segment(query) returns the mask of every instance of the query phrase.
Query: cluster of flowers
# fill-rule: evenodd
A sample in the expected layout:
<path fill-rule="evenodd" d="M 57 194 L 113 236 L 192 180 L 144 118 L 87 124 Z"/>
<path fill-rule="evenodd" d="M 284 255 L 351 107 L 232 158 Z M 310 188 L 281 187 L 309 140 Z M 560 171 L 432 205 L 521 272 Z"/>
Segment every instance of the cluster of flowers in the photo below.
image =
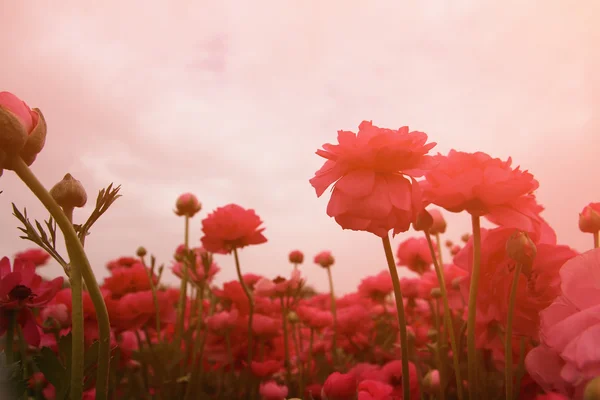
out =
<path fill-rule="evenodd" d="M 161 284 L 164 269 L 140 247 L 134 257 L 123 257 L 107 264 L 111 274 L 98 289 L 110 319 L 109 398 L 202 398 L 283 400 L 292 396 L 308 399 L 345 400 L 440 398 L 494 398 L 503 391 L 507 399 L 600 399 L 600 253 L 600 202 L 587 205 L 579 216 L 580 230 L 593 235 L 594 249 L 581 254 L 557 242 L 556 234 L 543 218 L 534 193 L 539 184 L 530 173 L 483 153 L 466 153 L 452 150 L 448 155 L 426 155 L 434 146 L 424 133 L 379 128 L 365 120 L 357 133 L 340 131 L 337 145 L 327 144 L 316 153 L 328 160 L 310 181 L 319 196 L 334 184 L 327 212 L 342 228 L 369 232 L 382 238 L 389 269 L 363 279 L 356 292 L 337 298 L 330 272 L 336 261 L 329 251 L 315 255 L 314 262 L 328 273 L 330 292 L 316 294 L 301 276 L 302 252 L 291 251 L 289 272 L 274 278 L 242 273 L 239 249 L 267 242 L 261 220 L 254 211 L 232 204 L 218 208 L 202 220 L 201 248 L 189 245 L 189 220 L 202 210 L 198 199 L 186 193 L 177 200 L 175 213 L 185 218 L 185 243 L 176 249 L 170 269 L 182 280 L 178 289 Z M 0 333 L 5 337 L 4 351 L 9 366 L 18 361 L 28 382 L 27 395 L 63 399 L 69 389 L 68 375 L 75 376 L 67 354 L 78 327 L 74 321 L 83 321 L 85 383 L 84 399 L 98 397 L 90 371 L 95 366 L 94 351 L 102 341 L 102 322 L 93 285 L 83 292 L 82 309 L 77 306 L 75 270 L 71 270 L 72 289 L 60 278 L 45 282 L 35 270 L 49 261 L 48 253 L 31 250 L 0 261 Z M 33 182 L 27 169 L 43 146 L 41 113 L 2 93 L 0 99 L 0 168 L 14 169 L 25 182 Z M 441 238 L 447 228 L 442 212 L 433 205 L 454 213 L 465 212 L 471 216 L 474 231 L 457 243 Z M 73 208 L 85 203 L 82 188 L 72 182 L 54 197 L 71 220 Z M 233 255 L 239 279 L 217 286 L 212 283 L 220 269 L 213 257 L 217 254 Z M 394 258 L 388 236 L 412 229 L 424 235 L 401 242 Z M 398 279 L 396 265 L 412 270 L 418 277 Z M 65 233 L 70 253 L 81 262 L 86 261 L 74 244 Z M 481 216 L 498 226 L 492 229 L 480 228 Z M 444 244 L 453 258 L 444 263 Z"/>

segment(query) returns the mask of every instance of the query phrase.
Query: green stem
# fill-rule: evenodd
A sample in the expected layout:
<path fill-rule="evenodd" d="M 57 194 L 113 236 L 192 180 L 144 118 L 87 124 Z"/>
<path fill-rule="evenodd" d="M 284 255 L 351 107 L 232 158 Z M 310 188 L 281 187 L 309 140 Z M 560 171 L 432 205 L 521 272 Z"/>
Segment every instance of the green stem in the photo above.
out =
<path fill-rule="evenodd" d="M 147 267 L 143 257 L 141 257 L 141 261 L 146 269 L 152 294 L 153 302 L 155 309 L 155 328 L 156 330 L 158 343 L 161 344 L 162 340 L 161 333 L 160 308 L 158 299 L 156 286 L 153 281 L 153 274 L 151 270 Z"/>
<path fill-rule="evenodd" d="M 518 398 L 520 393 L 520 388 L 522 379 L 525 373 L 525 365 L 524 365 L 526 354 L 526 339 L 523 335 L 520 339 L 519 361 L 516 372 L 515 387 L 515 398 Z"/>
<path fill-rule="evenodd" d="M 247 363 L 249 367 L 253 359 L 253 328 L 254 302 L 253 297 L 249 289 L 244 281 L 241 271 L 238 254 L 236 248 L 234 248 L 233 251 L 238 278 L 246 296 L 247 296 L 249 304 L 248 327 L 248 346 Z"/>
<path fill-rule="evenodd" d="M 435 235 L 437 247 L 439 261 L 439 265 L 442 266 L 444 265 L 443 262 L 442 247 L 439 233 L 436 233 Z M 436 259 L 435 258 L 435 253 L 432 253 L 432 258 Z M 428 232 L 425 233 L 428 235 Z"/>
<path fill-rule="evenodd" d="M 289 349 L 288 321 L 287 318 L 287 309 L 285 306 L 283 297 L 280 297 L 282 317 L 283 337 L 284 345 L 283 343 L 284 349 L 284 363 L 286 371 L 285 378 L 286 384 L 289 388 L 291 381 L 291 367 Z"/>
<path fill-rule="evenodd" d="M 336 299 L 334 289 L 333 280 L 330 267 L 326 267 L 329 283 L 330 293 L 331 311 L 333 319 L 333 326 L 332 349 L 332 360 L 335 366 L 337 363 L 337 314 Z"/>
<path fill-rule="evenodd" d="M 292 324 L 292 337 L 294 342 L 296 353 L 297 365 L 298 369 L 299 389 L 299 393 L 301 396 L 304 392 L 304 367 L 301 354 L 302 349 L 300 344 L 300 340 L 299 340 L 301 336 L 299 330 L 299 325 L 299 323 Z"/>
<path fill-rule="evenodd" d="M 399 279 L 391 246 L 388 234 L 386 236 L 382 238 L 385 253 L 393 284 L 399 326 L 400 332 L 402 372 L 403 399 L 408 400 L 410 399 L 410 385 L 408 344 L 407 331 L 404 309 L 403 299 Z"/>
<path fill-rule="evenodd" d="M 182 335 L 183 333 L 187 293 L 188 274 L 189 254 L 189 217 L 185 215 L 184 242 L 186 253 L 182 263 L 183 275 L 181 280 L 179 302 L 177 310 L 176 328 L 174 338 L 174 346 L 180 348 Z"/>
<path fill-rule="evenodd" d="M 204 320 L 204 309 L 203 305 L 205 289 L 203 284 L 198 288 L 199 294 L 198 300 L 200 304 L 198 311 L 198 315 L 195 330 L 196 333 L 192 351 L 192 360 L 190 376 L 190 381 L 188 384 L 184 398 L 187 400 L 191 398 L 193 384 L 192 379 L 195 375 L 198 369 L 196 365 L 198 361 L 198 352 L 200 349 L 200 363 L 202 363 L 202 351 L 204 347 L 204 337 L 206 336 L 206 332 L 202 332 L 202 327 Z"/>
<path fill-rule="evenodd" d="M 600 246 L 600 231 L 597 231 L 593 233 L 593 236 L 594 248 L 599 248 Z"/>
<path fill-rule="evenodd" d="M 5 336 L 5 351 L 7 366 L 9 366 L 14 363 L 14 338 L 16 322 L 16 317 L 17 315 L 15 311 L 11 310 L 10 309 L 8 317 L 8 323 L 7 330 Z"/>
<path fill-rule="evenodd" d="M 308 379 L 310 381 L 312 377 L 313 366 L 312 365 L 312 357 L 313 351 L 314 335 L 315 331 L 311 326 L 310 330 L 309 343 L 309 350 L 307 359 Z"/>
<path fill-rule="evenodd" d="M 477 399 L 477 356 L 475 336 L 476 313 L 481 259 L 481 242 L 480 217 L 472 214 L 473 246 L 473 261 L 470 284 L 468 307 L 467 332 L 468 375 L 468 379 L 469 399 Z"/>
<path fill-rule="evenodd" d="M 50 213 L 63 233 L 67 249 L 73 270 L 78 269 L 86 283 L 95 310 L 98 323 L 99 335 L 98 365 L 96 383 L 96 400 L 106 400 L 108 395 L 108 389 L 110 350 L 110 324 L 108 312 L 103 297 L 88 259 L 72 224 L 65 215 L 60 207 L 21 158 L 17 157 L 12 160 L 12 166 L 15 172 L 41 202 Z M 80 357 L 83 361 L 84 351 L 83 346 L 75 351 L 72 357 Z M 72 326 L 83 325 L 83 320 Z M 83 343 L 73 338 L 74 343 Z"/>
<path fill-rule="evenodd" d="M 520 276 L 522 267 L 521 263 L 517 263 L 515 269 L 511 290 L 509 301 L 505 339 L 505 377 L 506 383 L 505 387 L 506 391 L 506 400 L 512 400 L 513 392 L 513 364 L 512 357 L 513 353 L 512 342 L 512 331 L 515 305 L 518 286 Z"/>
<path fill-rule="evenodd" d="M 449 335 L 453 356 L 453 361 L 457 390 L 457 395 L 459 400 L 463 400 L 463 389 L 459 358 L 460 350 L 457 344 L 456 334 L 453 324 L 444 275 L 441 265 L 437 261 L 435 256 L 433 244 L 429 233 L 425 231 L 425 234 L 432 257 L 436 273 L 440 286 L 440 290 L 444 307 L 444 318 L 446 329 Z M 439 245 L 439 237 L 438 239 L 438 247 Z"/>
<path fill-rule="evenodd" d="M 438 370 L 440 382 L 439 392 L 439 396 L 440 400 L 445 400 L 446 379 L 445 370 L 445 363 L 442 357 L 442 340 L 440 319 L 439 312 L 439 305 L 437 299 L 433 299 L 430 303 L 431 311 L 434 317 L 435 326 L 437 333 L 437 337 L 436 356 L 438 364 Z"/>

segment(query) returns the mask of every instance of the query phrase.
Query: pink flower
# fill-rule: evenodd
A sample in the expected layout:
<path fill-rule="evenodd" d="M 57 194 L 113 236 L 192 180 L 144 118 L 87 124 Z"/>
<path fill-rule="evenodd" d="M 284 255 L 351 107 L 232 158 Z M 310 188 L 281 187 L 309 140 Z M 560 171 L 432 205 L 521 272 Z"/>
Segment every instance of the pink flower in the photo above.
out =
<path fill-rule="evenodd" d="M 40 341 L 40 334 L 33 314 L 31 310 L 46 305 L 57 293 L 62 288 L 63 278 L 59 277 L 49 282 L 43 282 L 42 278 L 35 273 L 35 264 L 18 259 L 14 261 L 12 272 L 9 259 L 5 257 L 0 260 L 0 336 L 6 332 L 8 321 L 12 314 L 16 313 L 17 323 L 21 326 L 25 338 L 30 345 L 37 346 Z"/>
<path fill-rule="evenodd" d="M 436 143 L 426 144 L 427 134 L 420 132 L 410 132 L 406 126 L 396 130 L 380 128 L 368 121 L 364 121 L 360 124 L 358 133 L 346 131 L 338 131 L 338 144 L 323 144 L 323 150 L 318 150 L 316 154 L 328 160 L 310 181 L 319 198 L 333 183 L 333 192 L 327 208 L 327 214 L 331 217 L 344 229 L 367 231 L 384 238 L 392 228 L 395 234 L 408 230 L 417 213 L 423 207 L 418 182 L 413 178 L 422 176 L 425 170 L 431 167 L 431 157 L 425 156 Z"/>
<path fill-rule="evenodd" d="M 526 366 L 530 375 L 547 391 L 554 390 L 571 398 L 581 399 L 586 383 L 600 374 L 600 349 L 598 345 L 600 336 L 600 249 L 594 249 L 569 260 L 565 263 L 560 272 L 562 294 L 547 308 L 540 313 L 540 333 L 541 345 L 529 352 L 526 358 Z"/>
<path fill-rule="evenodd" d="M 206 317 L 206 324 L 208 327 L 210 329 L 217 332 L 223 332 L 230 329 L 235 328 L 239 315 L 238 311 L 235 309 L 231 311 L 223 311 L 216 313 L 211 316 Z"/>
<path fill-rule="evenodd" d="M 326 380 L 322 388 L 322 397 L 326 400 L 347 400 L 355 397 L 357 388 L 357 381 L 354 374 L 343 374 L 339 372 L 333 372 Z"/>
<path fill-rule="evenodd" d="M 377 300 L 383 300 L 387 296 L 393 291 L 393 285 L 389 271 L 385 270 L 374 276 L 367 277 L 362 280 L 358 288 L 358 292 L 363 296 L 371 298 Z"/>
<path fill-rule="evenodd" d="M 297 250 L 296 250 L 289 252 L 289 259 L 290 263 L 297 264 L 302 264 L 304 259 L 304 255 L 301 251 Z"/>
<path fill-rule="evenodd" d="M 328 268 L 334 264 L 335 260 L 330 251 L 322 251 L 314 257 L 314 263 L 319 265 L 324 268 Z"/>
<path fill-rule="evenodd" d="M 376 380 L 363 380 L 358 386 L 358 400 L 389 400 L 393 399 L 392 394 L 394 388 L 390 385 L 384 382 Z"/>
<path fill-rule="evenodd" d="M 191 193 L 184 193 L 178 197 L 176 203 L 176 207 L 174 211 L 176 215 L 181 216 L 185 216 L 190 218 L 200 211 L 202 207 L 196 196 Z"/>
<path fill-rule="evenodd" d="M 269 382 L 261 383 L 259 391 L 264 400 L 285 400 L 288 393 L 288 388 L 282 385 L 278 385 L 275 381 L 267 381 Z"/>
<path fill-rule="evenodd" d="M 424 238 L 409 238 L 399 244 L 397 251 L 398 263 L 399 266 L 404 266 L 417 273 L 421 274 L 430 269 L 433 262 L 432 256 L 428 246 L 427 240 Z"/>
<path fill-rule="evenodd" d="M 201 239 L 204 248 L 208 251 L 214 253 L 227 254 L 236 249 L 251 245 L 261 244 L 267 242 L 267 240 L 262 233 L 265 228 L 259 228 L 262 223 L 261 219 L 257 216 L 254 210 L 250 209 L 245 209 L 235 204 L 230 204 L 223 207 L 218 208 L 202 220 L 202 231 L 204 235 Z"/>
<path fill-rule="evenodd" d="M 16 156 L 20 156 L 24 160 L 27 165 L 31 165 L 34 161 L 38 154 L 44 147 L 46 135 L 46 125 L 44 117 L 39 109 L 31 109 L 28 105 L 13 94 L 9 92 L 0 92 L 0 177 L 2 174 L 2 169 L 12 169 L 10 165 L 10 159 Z"/>
<path fill-rule="evenodd" d="M 50 258 L 50 255 L 45 251 L 41 249 L 36 248 L 32 249 L 17 253 L 14 258 L 19 259 L 33 263 L 37 267 L 46 265 Z"/>

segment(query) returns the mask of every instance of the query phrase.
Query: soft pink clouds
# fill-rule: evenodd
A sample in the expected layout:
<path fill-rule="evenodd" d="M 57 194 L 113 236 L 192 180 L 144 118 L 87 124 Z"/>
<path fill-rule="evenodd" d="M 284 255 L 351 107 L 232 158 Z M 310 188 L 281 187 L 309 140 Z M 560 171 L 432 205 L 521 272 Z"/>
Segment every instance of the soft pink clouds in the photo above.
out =
<path fill-rule="evenodd" d="M 317 200 L 307 181 L 322 162 L 313 152 L 339 129 L 355 130 L 361 119 L 372 119 L 377 125 L 395 128 L 405 125 L 425 131 L 444 153 L 452 147 L 466 151 L 482 150 L 501 158 L 511 157 L 540 180 L 539 201 L 546 206 L 545 218 L 557 229 L 560 241 L 582 250 L 589 248 L 589 238 L 577 231 L 577 214 L 586 203 L 600 199 L 600 189 L 588 182 L 597 168 L 596 153 L 599 142 L 600 60 L 593 46 L 600 38 L 600 28 L 592 20 L 600 8 L 593 0 L 568 5 L 558 0 L 544 2 L 544 6 L 513 0 L 500 3 L 473 1 L 416 3 L 407 6 L 392 0 L 369 2 L 314 1 L 287 3 L 274 1 L 213 3 L 185 1 L 140 3 L 108 1 L 99 6 L 77 3 L 7 2 L 0 17 L 0 90 L 11 90 L 45 114 L 49 126 L 47 145 L 33 167 L 49 188 L 68 171 L 85 184 L 90 198 L 111 181 L 123 185 L 123 196 L 96 226 L 86 245 L 99 276 L 104 276 L 104 262 L 144 245 L 165 263 L 182 239 L 182 222 L 171 213 L 178 194 L 193 191 L 204 205 L 202 215 L 231 201 L 255 210 L 264 219 L 268 244 L 242 251 L 242 263 L 255 272 L 274 275 L 288 269 L 287 253 L 297 247 L 310 257 L 326 247 L 337 257 L 333 274 L 342 293 L 356 287 L 362 277 L 380 270 L 385 261 L 379 241 L 367 234 L 343 231 L 325 214 L 326 200 Z M 45 217 L 36 201 L 10 172 L 0 178 L 1 254 L 11 255 L 29 244 L 19 240 L 10 204 L 12 200 L 38 218 Z M 448 216 L 450 234 L 456 237 L 470 228 L 466 217 Z M 327 287 L 316 267 L 306 265 L 308 279 L 320 289 Z M 235 278 L 232 261 L 222 257 L 221 280 Z M 192 225 L 194 242 L 200 239 L 198 219 Z"/>

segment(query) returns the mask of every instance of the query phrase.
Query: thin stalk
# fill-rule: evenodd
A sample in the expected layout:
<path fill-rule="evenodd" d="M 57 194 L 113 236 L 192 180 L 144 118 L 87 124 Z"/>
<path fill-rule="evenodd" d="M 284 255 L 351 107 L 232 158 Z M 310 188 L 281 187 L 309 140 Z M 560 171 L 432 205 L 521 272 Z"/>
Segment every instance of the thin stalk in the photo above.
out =
<path fill-rule="evenodd" d="M 441 242 L 440 235 L 439 233 L 436 233 L 435 236 L 437 246 L 438 256 L 439 265 L 442 266 L 444 265 L 443 261 L 442 248 Z M 435 258 L 435 253 L 432 253 L 432 258 Z"/>
<path fill-rule="evenodd" d="M 291 368 L 289 348 L 288 322 L 287 317 L 287 307 L 285 306 L 283 297 L 280 297 L 282 316 L 282 321 L 284 348 L 284 363 L 286 371 L 285 379 L 286 383 L 286 386 L 290 387 L 289 386 L 291 382 Z"/>
<path fill-rule="evenodd" d="M 593 236 L 594 248 L 599 248 L 600 246 L 600 231 L 597 231 L 593 233 Z"/>
<path fill-rule="evenodd" d="M 21 158 L 17 157 L 12 160 L 12 166 L 15 172 L 41 202 L 50 213 L 63 233 L 67 249 L 72 266 L 72 271 L 79 269 L 88 289 L 90 297 L 94 306 L 97 318 L 99 334 L 98 362 L 96 384 L 96 400 L 106 400 L 108 396 L 108 390 L 110 350 L 110 324 L 109 317 L 105 302 L 88 259 L 81 243 L 71 223 L 60 207 Z M 80 357 L 83 361 L 84 351 L 83 346 L 73 353 L 73 357 Z M 74 325 L 82 325 L 84 321 L 78 322 Z M 81 343 L 73 338 L 74 342 Z"/>
<path fill-rule="evenodd" d="M 161 331 L 160 310 L 160 306 L 158 300 L 156 287 L 153 281 L 153 275 L 151 270 L 146 265 L 142 257 L 142 262 L 146 269 L 150 284 L 155 312 L 155 327 L 157 334 L 158 344 L 162 343 Z"/>
<path fill-rule="evenodd" d="M 521 263 L 517 263 L 515 269 L 511 290 L 509 301 L 505 339 L 505 378 L 506 382 L 505 387 L 506 400 L 512 400 L 513 396 L 513 364 L 512 357 L 513 353 L 512 342 L 512 331 L 514 315 L 514 311 L 519 280 L 522 267 Z"/>
<path fill-rule="evenodd" d="M 184 236 L 184 243 L 186 254 L 182 263 L 183 275 L 180 286 L 180 293 L 177 311 L 176 328 L 174 338 L 174 346 L 179 347 L 181 346 L 181 339 L 183 333 L 187 294 L 188 270 L 189 234 L 189 217 L 185 215 Z"/>
<path fill-rule="evenodd" d="M 520 393 L 520 388 L 523 377 L 525 374 L 525 365 L 524 365 L 526 353 L 526 338 L 523 336 L 521 336 L 520 339 L 519 360 L 516 372 L 515 387 L 515 398 L 519 399 L 518 398 Z"/>
<path fill-rule="evenodd" d="M 407 330 L 404 309 L 403 298 L 398 275 L 392 250 L 388 234 L 382 238 L 385 253 L 394 288 L 394 292 L 397 311 L 397 315 L 400 332 L 402 372 L 403 399 L 408 400 L 410 399 L 410 387 L 409 362 Z"/>
<path fill-rule="evenodd" d="M 444 274 L 441 265 L 443 264 L 438 264 L 435 255 L 433 244 L 429 233 L 425 231 L 425 234 L 432 257 L 436 273 L 440 286 L 440 292 L 441 292 L 444 309 L 444 318 L 446 330 L 448 333 L 450 340 L 451 347 L 453 355 L 453 361 L 457 390 L 457 395 L 459 400 L 463 400 L 463 389 L 459 358 L 460 350 L 458 346 L 450 309 Z M 439 245 L 439 238 L 438 240 L 438 247 Z"/>
<path fill-rule="evenodd" d="M 473 261 L 470 284 L 468 307 L 467 332 L 468 375 L 468 381 L 469 399 L 477 399 L 477 354 L 475 336 L 477 297 L 479 283 L 481 256 L 481 242 L 480 217 L 472 214 L 473 246 Z"/>
<path fill-rule="evenodd" d="M 334 289 L 333 280 L 330 267 L 326 267 L 329 282 L 330 294 L 330 303 L 331 311 L 333 319 L 333 326 L 332 349 L 332 359 L 335 366 L 337 363 L 337 314 L 336 299 Z"/>
<path fill-rule="evenodd" d="M 438 370 L 440 382 L 439 389 L 439 400 L 445 400 L 446 379 L 445 370 L 445 364 L 442 358 L 442 347 L 441 328 L 439 312 L 439 305 L 437 299 L 433 299 L 430 303 L 431 311 L 434 317 L 435 325 L 437 332 L 437 336 L 436 340 L 437 344 L 436 349 L 436 356 L 438 364 Z"/>
<path fill-rule="evenodd" d="M 244 281 L 242 276 L 238 254 L 237 249 L 234 247 L 233 251 L 238 278 L 246 296 L 248 299 L 249 304 L 248 327 L 248 345 L 247 364 L 250 365 L 253 359 L 253 327 L 254 303 L 253 297 L 249 289 Z"/>

